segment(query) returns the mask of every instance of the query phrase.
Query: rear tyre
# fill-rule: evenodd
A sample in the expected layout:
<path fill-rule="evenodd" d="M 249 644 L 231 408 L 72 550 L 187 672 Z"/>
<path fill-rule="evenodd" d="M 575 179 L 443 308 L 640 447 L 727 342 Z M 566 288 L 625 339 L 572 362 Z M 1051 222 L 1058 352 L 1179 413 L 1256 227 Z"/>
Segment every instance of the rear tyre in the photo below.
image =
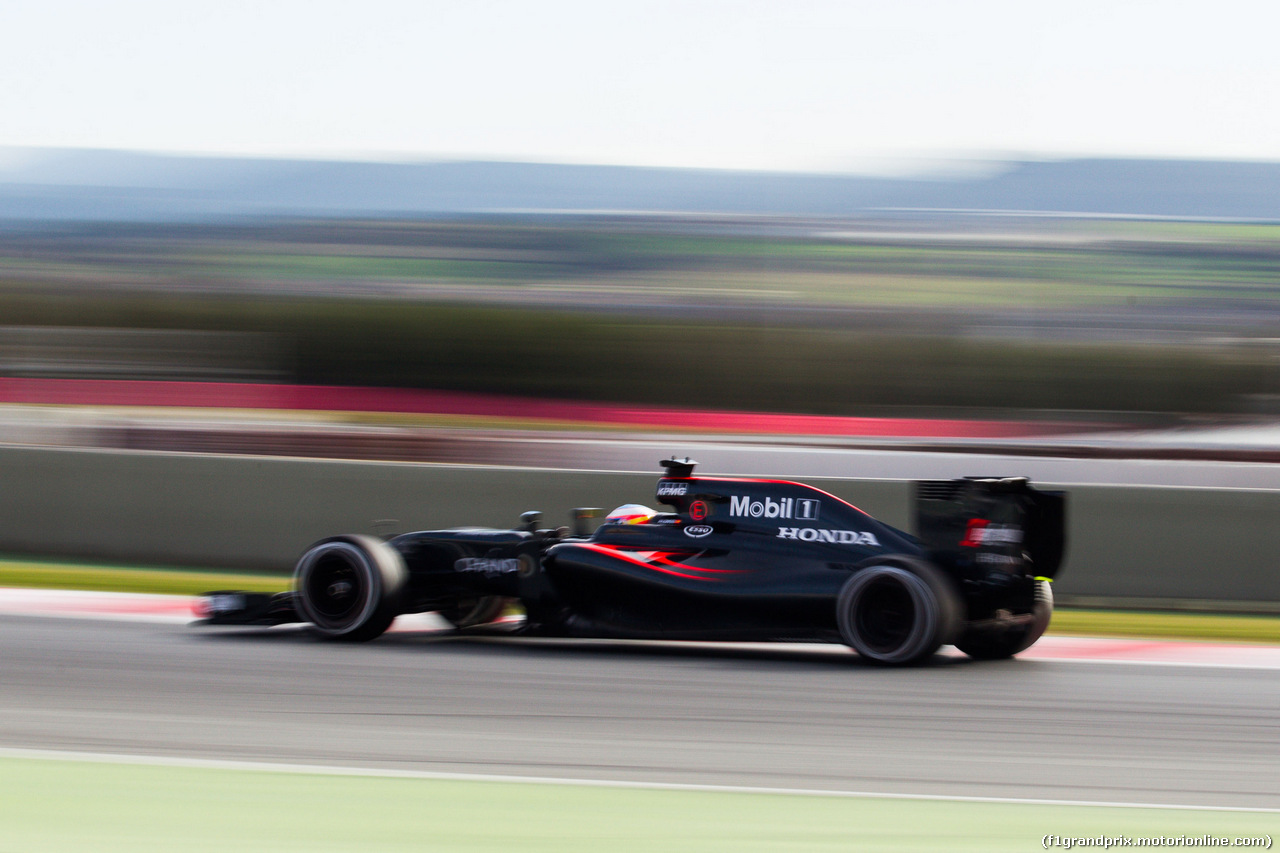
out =
<path fill-rule="evenodd" d="M 400 554 L 384 541 L 366 535 L 345 535 L 319 541 L 302 555 L 295 570 L 294 580 L 299 612 L 323 636 L 330 639 L 352 641 L 370 640 L 384 633 L 399 612 L 407 579 L 407 570 Z"/>
<path fill-rule="evenodd" d="M 1006 659 L 1026 650 L 1044 634 L 1051 620 L 1053 609 L 1053 596 L 1050 582 L 1039 579 L 1034 590 L 1033 619 L 1029 624 L 1004 628 L 979 628 L 966 630 L 956 643 L 957 648 L 972 658 L 984 660 Z"/>
<path fill-rule="evenodd" d="M 948 579 L 935 567 L 927 563 L 914 561 L 906 564 L 874 565 L 858 571 L 847 581 L 837 601 L 837 619 L 842 640 L 864 658 L 877 664 L 899 666 L 918 664 L 932 655 L 942 644 L 954 641 L 962 623 L 962 602 Z"/>

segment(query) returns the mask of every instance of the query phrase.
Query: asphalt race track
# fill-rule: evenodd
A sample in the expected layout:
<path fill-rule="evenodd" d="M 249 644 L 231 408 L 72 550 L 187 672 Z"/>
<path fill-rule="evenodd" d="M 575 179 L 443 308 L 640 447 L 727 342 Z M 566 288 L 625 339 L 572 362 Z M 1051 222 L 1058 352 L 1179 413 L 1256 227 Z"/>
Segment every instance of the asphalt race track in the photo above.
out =
<path fill-rule="evenodd" d="M 203 629 L 176 624 L 102 621 L 4 615 L 0 617 L 0 748 L 187 757 L 522 776 L 956 796 L 1264 808 L 1279 806 L 1280 671 L 1262 668 L 1108 664 L 1044 660 L 977 663 L 942 656 L 919 670 L 886 670 L 865 665 L 852 654 L 830 649 L 680 648 L 656 644 L 571 642 L 396 633 L 364 646 L 324 643 L 294 628 L 255 631 Z"/>

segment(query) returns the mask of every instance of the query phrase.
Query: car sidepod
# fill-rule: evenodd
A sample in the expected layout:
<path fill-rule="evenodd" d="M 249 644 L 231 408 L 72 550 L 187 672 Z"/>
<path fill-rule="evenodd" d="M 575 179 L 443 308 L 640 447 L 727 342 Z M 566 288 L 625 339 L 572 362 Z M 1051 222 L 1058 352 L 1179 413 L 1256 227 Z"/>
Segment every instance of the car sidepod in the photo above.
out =
<path fill-rule="evenodd" d="M 586 631 L 621 636 L 835 639 L 839 637 L 836 603 L 845 582 L 858 568 L 887 555 L 920 556 L 920 548 L 911 537 L 879 521 L 829 493 L 791 481 L 688 477 L 660 479 L 655 497 L 675 510 L 642 524 L 603 524 L 589 541 L 563 543 L 550 548 L 546 562 L 547 577 Z"/>

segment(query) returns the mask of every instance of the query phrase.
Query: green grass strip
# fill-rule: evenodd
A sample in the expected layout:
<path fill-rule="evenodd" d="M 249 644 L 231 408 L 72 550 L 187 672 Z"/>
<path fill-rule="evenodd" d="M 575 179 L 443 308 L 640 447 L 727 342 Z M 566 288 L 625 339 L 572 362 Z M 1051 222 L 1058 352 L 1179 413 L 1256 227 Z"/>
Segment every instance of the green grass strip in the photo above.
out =
<path fill-rule="evenodd" d="M 530 851 L 627 853 L 631 851 L 950 851 L 1024 851 L 1040 849 L 1045 834 L 1071 837 L 1126 836 L 1255 837 L 1276 833 L 1276 814 L 1132 808 L 599 787 L 595 786 L 329 775 L 259 770 L 115 764 L 24 757 L 0 759 L 0 849 L 28 851 L 223 851 L 235 849 L 262 851 Z"/>
<path fill-rule="evenodd" d="M 1273 643 L 1280 643 L 1280 617 L 1253 615 L 1136 611 L 1113 611 L 1058 609 L 1054 612 L 1049 634 L 1188 639 Z"/>
<path fill-rule="evenodd" d="M 38 561 L 0 560 L 0 586 L 57 589 L 95 590 L 99 591 L 191 595 L 221 589 L 233 589 L 256 592 L 276 592 L 289 588 L 290 577 L 277 575 L 195 570 L 140 568 L 83 565 Z"/>

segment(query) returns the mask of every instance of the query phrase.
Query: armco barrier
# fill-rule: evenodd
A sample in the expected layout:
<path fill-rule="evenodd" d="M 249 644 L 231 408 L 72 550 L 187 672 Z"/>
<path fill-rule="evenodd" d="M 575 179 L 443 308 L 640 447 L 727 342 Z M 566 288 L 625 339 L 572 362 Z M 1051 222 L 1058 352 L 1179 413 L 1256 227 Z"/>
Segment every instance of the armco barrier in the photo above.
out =
<path fill-rule="evenodd" d="M 514 526 L 523 510 L 542 509 L 547 526 L 566 524 L 571 506 L 611 507 L 628 502 L 652 502 L 655 472 L 636 474 L 258 457 L 4 447 L 0 449 L 0 553 L 150 564 L 288 570 L 306 544 L 337 532 L 389 532 L 464 525 Z M 1070 488 L 1068 558 L 1056 591 L 1062 598 L 1116 603 L 1154 600 L 1218 602 L 1245 609 L 1279 611 L 1280 492 L 1180 488 L 1076 486 Z M 895 480 L 808 480 L 896 526 L 910 529 L 909 485 Z"/>

